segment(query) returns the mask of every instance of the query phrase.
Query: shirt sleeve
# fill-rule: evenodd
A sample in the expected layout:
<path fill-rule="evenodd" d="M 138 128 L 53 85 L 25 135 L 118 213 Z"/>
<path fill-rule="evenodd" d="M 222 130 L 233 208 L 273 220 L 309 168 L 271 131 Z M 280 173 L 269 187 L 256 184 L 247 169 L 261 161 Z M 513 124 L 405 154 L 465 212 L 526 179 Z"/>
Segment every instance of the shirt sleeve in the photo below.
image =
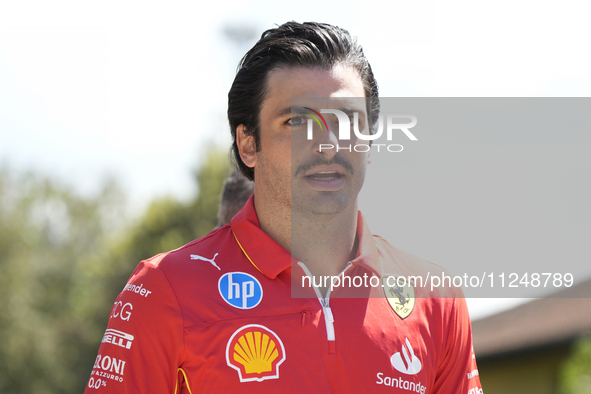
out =
<path fill-rule="evenodd" d="M 108 325 L 102 340 L 85 392 L 87 394 L 118 393 L 174 393 L 177 382 L 178 370 L 184 354 L 183 321 L 178 301 L 165 275 L 153 262 L 148 261 L 140 263 L 112 307 Z"/>
<path fill-rule="evenodd" d="M 460 295 L 454 299 L 449 323 L 447 329 L 445 349 L 445 353 L 438 370 L 433 391 L 434 394 L 445 394 L 449 393 L 468 394 L 483 394 L 479 378 L 472 342 L 471 324 L 464 296 L 460 292 Z"/>

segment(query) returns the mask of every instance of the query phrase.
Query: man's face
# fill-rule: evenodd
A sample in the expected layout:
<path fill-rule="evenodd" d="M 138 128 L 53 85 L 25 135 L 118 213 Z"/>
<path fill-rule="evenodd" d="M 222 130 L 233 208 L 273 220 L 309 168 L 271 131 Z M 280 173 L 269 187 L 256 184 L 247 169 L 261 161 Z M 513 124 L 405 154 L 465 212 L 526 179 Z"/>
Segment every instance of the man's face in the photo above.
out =
<path fill-rule="evenodd" d="M 292 98 L 301 97 L 312 98 L 308 105 L 318 112 L 322 109 L 351 109 L 350 101 L 358 103 L 355 108 L 360 109 L 360 119 L 366 119 L 365 100 L 350 100 L 348 105 L 346 98 L 365 97 L 362 81 L 356 69 L 345 66 L 337 66 L 330 70 L 299 68 L 275 69 L 269 73 L 266 95 L 261 107 L 260 118 L 260 151 L 256 153 L 255 176 L 255 185 L 258 198 L 272 199 L 274 204 L 291 207 L 292 214 L 300 212 L 319 214 L 337 214 L 355 201 L 364 180 L 368 154 L 334 149 L 319 149 L 320 144 L 348 146 L 356 143 L 353 131 L 351 140 L 339 141 L 338 121 L 335 115 L 323 114 L 329 127 L 322 130 L 314 121 L 313 139 L 307 139 L 307 117 L 292 111 Z"/>

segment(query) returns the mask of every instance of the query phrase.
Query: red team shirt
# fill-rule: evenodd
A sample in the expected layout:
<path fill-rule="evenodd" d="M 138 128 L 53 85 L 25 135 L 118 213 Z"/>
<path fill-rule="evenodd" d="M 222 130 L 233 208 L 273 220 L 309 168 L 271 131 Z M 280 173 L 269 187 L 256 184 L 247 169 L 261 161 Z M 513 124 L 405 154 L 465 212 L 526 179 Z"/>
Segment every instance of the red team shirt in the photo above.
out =
<path fill-rule="evenodd" d="M 426 293 L 427 289 L 415 287 L 415 297 L 407 292 L 389 301 L 387 297 L 339 298 L 346 290 L 337 287 L 328 298 L 317 297 L 311 288 L 309 298 L 291 298 L 292 276 L 300 278 L 307 270 L 260 228 L 252 197 L 231 223 L 174 251 L 158 255 L 139 264 L 115 303 L 85 393 L 265 393 L 269 392 L 320 393 L 482 393 L 472 346 L 471 329 L 465 301 L 460 294 Z M 357 233 L 359 245 L 356 259 L 348 264 L 345 274 L 352 276 L 416 275 L 438 267 L 391 246 L 381 238 L 372 235 L 359 213 Z"/>

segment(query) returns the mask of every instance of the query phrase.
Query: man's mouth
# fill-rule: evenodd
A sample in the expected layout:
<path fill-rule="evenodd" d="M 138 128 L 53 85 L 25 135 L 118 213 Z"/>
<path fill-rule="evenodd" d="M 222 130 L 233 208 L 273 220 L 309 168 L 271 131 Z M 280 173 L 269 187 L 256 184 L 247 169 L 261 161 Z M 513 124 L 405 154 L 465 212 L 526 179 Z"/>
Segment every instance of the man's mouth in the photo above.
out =
<path fill-rule="evenodd" d="M 332 192 L 340 190 L 343 186 L 345 184 L 346 178 L 342 168 L 320 168 L 307 175 L 304 177 L 310 186 L 317 191 Z"/>
<path fill-rule="evenodd" d="M 319 171 L 319 172 L 306 176 L 308 178 L 312 180 L 323 181 L 330 181 L 341 178 L 343 174 L 341 174 L 336 171 Z"/>

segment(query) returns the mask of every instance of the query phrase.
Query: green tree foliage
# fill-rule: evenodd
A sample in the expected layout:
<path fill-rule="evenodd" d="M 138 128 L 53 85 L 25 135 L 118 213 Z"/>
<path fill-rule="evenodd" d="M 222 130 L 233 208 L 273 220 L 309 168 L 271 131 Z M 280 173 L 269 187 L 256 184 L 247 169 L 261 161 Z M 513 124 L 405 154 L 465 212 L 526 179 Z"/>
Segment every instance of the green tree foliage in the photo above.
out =
<path fill-rule="evenodd" d="M 579 339 L 573 346 L 572 352 L 568 359 L 563 363 L 559 376 L 559 394 L 591 394 L 591 335 Z"/>
<path fill-rule="evenodd" d="M 115 228 L 123 206 L 122 196 L 113 182 L 106 182 L 99 194 L 91 198 L 84 198 L 75 194 L 67 187 L 51 179 L 30 173 L 16 176 L 4 168 L 0 172 L 0 298 L 2 302 L 0 319 L 0 393 L 65 393 L 79 391 L 78 376 L 88 375 L 78 363 L 81 352 L 88 351 L 95 340 L 97 330 L 92 327 L 92 321 L 86 319 L 93 310 L 85 309 L 79 295 L 89 295 L 88 289 L 81 291 L 79 281 L 85 267 L 90 266 L 92 261 L 101 261 L 106 239 L 104 235 Z"/>
<path fill-rule="evenodd" d="M 79 393 L 84 390 L 105 329 L 112 304 L 139 261 L 180 246 L 208 233 L 215 226 L 220 192 L 229 167 L 226 153 L 211 149 L 205 161 L 195 173 L 199 193 L 186 203 L 167 196 L 153 201 L 143 215 L 132 223 L 124 222 L 124 197 L 114 181 L 107 181 L 95 197 L 82 197 L 67 187 L 46 177 L 30 174 L 16 176 L 5 169 L 0 169 L 0 301 L 0 393 Z"/>
<path fill-rule="evenodd" d="M 210 232 L 216 226 L 219 200 L 224 181 L 230 171 L 227 154 L 219 150 L 210 149 L 205 161 L 194 174 L 198 188 L 198 192 L 196 197 L 187 202 L 182 202 L 172 197 L 166 197 L 158 198 L 150 204 L 145 213 L 126 233 L 113 248 L 113 254 L 111 258 L 116 261 L 118 269 L 110 271 L 109 283 L 111 284 L 110 293 L 114 300 L 121 290 L 135 267 L 140 261 L 160 253 L 175 249 Z"/>

